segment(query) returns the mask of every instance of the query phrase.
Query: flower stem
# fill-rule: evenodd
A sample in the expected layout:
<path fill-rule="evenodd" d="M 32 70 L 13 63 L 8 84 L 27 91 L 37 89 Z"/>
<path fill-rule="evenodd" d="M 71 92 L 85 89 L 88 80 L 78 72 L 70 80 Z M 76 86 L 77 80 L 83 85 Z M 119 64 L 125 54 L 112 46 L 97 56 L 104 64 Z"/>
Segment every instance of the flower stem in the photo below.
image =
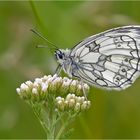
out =
<path fill-rule="evenodd" d="M 58 77 L 55 74 L 54 76 L 48 75 L 50 76 L 45 76 L 41 78 L 37 78 L 33 81 L 35 82 L 27 81 L 19 86 L 21 87 L 16 89 L 16 90 L 19 96 L 27 102 L 32 108 L 35 115 L 39 121 L 43 128 L 47 136 L 47 140 L 54 140 L 68 137 L 72 129 L 69 126 L 74 119 L 79 115 L 79 113 L 89 108 L 90 106 L 90 101 L 89 101 L 82 96 L 77 96 L 77 94 L 79 94 L 80 89 L 81 85 L 80 82 L 69 79 L 65 77 L 64 78 Z M 38 15 L 34 4 L 31 0 L 32 9 L 33 8 L 36 14 L 37 17 Z M 79 91 L 75 91 L 76 87 L 77 88 L 79 88 Z M 72 91 L 75 93 L 70 93 L 68 92 Z M 72 82 L 74 84 L 71 84 L 71 80 Z M 44 89 L 44 87 L 48 87 Z"/>
<path fill-rule="evenodd" d="M 67 126 L 71 121 L 71 120 L 74 118 L 70 116 L 65 120 L 64 121 L 61 119 L 63 119 L 64 118 L 59 118 L 62 120 L 61 121 L 63 121 L 64 122 L 62 122 L 61 127 L 57 134 L 55 138 L 55 140 L 60 139 L 62 136 L 62 134 L 65 130 Z"/>
<path fill-rule="evenodd" d="M 49 130 L 48 129 L 46 126 L 46 125 L 43 119 L 42 120 L 40 113 L 41 109 L 41 107 L 39 111 L 33 104 L 32 106 L 33 110 L 35 115 L 39 121 L 43 128 L 46 134 L 47 134 Z"/>

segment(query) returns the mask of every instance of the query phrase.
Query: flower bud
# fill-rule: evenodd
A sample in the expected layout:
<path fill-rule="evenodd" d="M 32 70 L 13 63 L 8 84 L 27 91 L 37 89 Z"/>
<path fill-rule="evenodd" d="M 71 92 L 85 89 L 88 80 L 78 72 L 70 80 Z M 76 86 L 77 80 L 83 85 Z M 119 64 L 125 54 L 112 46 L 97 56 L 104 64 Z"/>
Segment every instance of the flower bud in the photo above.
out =
<path fill-rule="evenodd" d="M 48 78 L 46 82 L 50 84 L 52 82 L 53 78 L 51 77 L 49 78 Z"/>
<path fill-rule="evenodd" d="M 72 94 L 68 94 L 66 97 L 66 100 L 70 100 L 72 98 Z"/>
<path fill-rule="evenodd" d="M 49 89 L 54 93 L 58 93 L 59 95 L 59 91 L 61 84 L 62 86 L 62 82 L 63 82 L 61 77 L 57 77 L 53 80 L 52 81 L 49 87 Z"/>
<path fill-rule="evenodd" d="M 68 92 L 75 93 L 76 91 L 77 85 L 77 81 L 75 80 L 73 80 L 70 85 L 70 91 Z"/>
<path fill-rule="evenodd" d="M 80 110 L 80 112 L 83 108 L 83 110 L 87 109 L 90 105 L 90 101 L 87 101 L 83 95 L 83 89 L 87 90 L 89 89 L 88 85 L 83 83 L 83 84 L 77 80 L 73 80 L 66 77 L 63 78 L 56 75 L 52 76 L 51 75 L 47 76 L 45 75 L 44 77 L 40 78 L 36 78 L 34 82 L 28 81 L 24 82 L 26 83 L 21 84 L 20 88 L 17 88 L 16 90 L 18 94 L 19 95 L 24 99 L 31 100 L 34 104 L 35 102 L 40 103 L 46 105 L 50 102 L 53 102 L 54 99 L 54 104 L 55 104 L 57 109 L 63 111 L 76 111 Z M 80 96 L 76 96 L 78 95 L 82 95 L 82 97 Z M 63 98 L 61 97 L 62 95 L 63 97 Z M 56 96 L 59 95 L 58 97 Z"/>
<path fill-rule="evenodd" d="M 20 96 L 21 92 L 20 88 L 16 88 L 17 94 L 19 94 Z"/>
<path fill-rule="evenodd" d="M 61 95 L 64 95 L 68 93 L 69 89 L 69 87 L 70 83 L 68 82 L 63 81 L 63 82 L 60 88 Z"/>
<path fill-rule="evenodd" d="M 57 108 L 62 111 L 63 111 L 65 106 L 63 101 L 61 100 L 60 99 L 57 103 Z"/>
<path fill-rule="evenodd" d="M 20 87 L 21 91 L 28 91 L 29 89 L 29 87 L 24 83 L 22 83 Z"/>
<path fill-rule="evenodd" d="M 57 98 L 56 96 L 56 101 L 58 101 L 62 99 L 59 95 Z"/>
<path fill-rule="evenodd" d="M 69 105 L 68 101 L 66 100 L 64 101 L 65 107 L 65 109 L 67 109 Z"/>
<path fill-rule="evenodd" d="M 84 102 L 85 101 L 85 97 L 83 95 L 81 98 L 81 102 Z"/>
<path fill-rule="evenodd" d="M 84 89 L 85 93 L 88 93 L 90 88 L 89 87 L 88 85 L 84 83 Z"/>
<path fill-rule="evenodd" d="M 33 84 L 31 81 L 27 81 L 25 82 L 28 87 L 32 88 Z"/>
<path fill-rule="evenodd" d="M 46 82 L 48 79 L 49 78 L 53 77 L 50 75 L 46 76 L 46 74 L 42 79 L 43 82 Z"/>
<path fill-rule="evenodd" d="M 83 90 L 82 85 L 78 84 L 77 86 L 76 95 L 83 95 Z"/>
<path fill-rule="evenodd" d="M 36 78 L 35 81 L 36 83 L 41 84 L 42 82 L 43 81 L 39 78 Z"/>
<path fill-rule="evenodd" d="M 68 102 L 70 108 L 74 106 L 75 104 L 75 100 L 74 99 L 70 99 Z"/>
<path fill-rule="evenodd" d="M 33 83 L 33 87 L 38 88 L 39 88 L 40 84 L 39 86 L 39 83 L 35 82 Z"/>
<path fill-rule="evenodd" d="M 81 111 L 80 110 L 80 103 L 76 103 L 74 110 L 77 112 Z"/>
<path fill-rule="evenodd" d="M 84 110 L 88 109 L 90 106 L 90 102 L 86 101 L 85 100 L 81 106 L 81 109 Z"/>
<path fill-rule="evenodd" d="M 33 94 L 38 94 L 38 92 L 36 88 L 33 88 L 32 91 Z"/>
<path fill-rule="evenodd" d="M 46 92 L 48 87 L 49 86 L 45 83 L 41 83 L 41 90 L 44 92 Z"/>

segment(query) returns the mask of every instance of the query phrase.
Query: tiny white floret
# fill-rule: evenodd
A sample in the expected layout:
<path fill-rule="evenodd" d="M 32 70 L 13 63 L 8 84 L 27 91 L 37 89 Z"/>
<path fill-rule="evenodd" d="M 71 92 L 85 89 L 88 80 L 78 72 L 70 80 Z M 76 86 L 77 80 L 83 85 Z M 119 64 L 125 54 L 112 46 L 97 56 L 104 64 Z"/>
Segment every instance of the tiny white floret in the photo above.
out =
<path fill-rule="evenodd" d="M 27 91 L 28 91 L 29 87 L 24 83 L 22 83 L 20 87 L 22 89 L 20 90 Z"/>
<path fill-rule="evenodd" d="M 80 109 L 80 103 L 76 103 L 75 107 L 75 111 L 79 111 Z"/>
<path fill-rule="evenodd" d="M 76 80 L 73 80 L 71 84 L 72 86 L 76 86 L 77 83 Z"/>
<path fill-rule="evenodd" d="M 71 99 L 67 102 L 69 102 L 69 107 L 73 107 L 75 104 L 75 100 L 73 99 Z"/>
<path fill-rule="evenodd" d="M 41 87 L 43 92 L 46 92 L 48 87 L 49 86 L 45 83 L 41 83 Z"/>
<path fill-rule="evenodd" d="M 16 91 L 19 95 L 21 92 L 20 88 L 16 88 Z"/>
<path fill-rule="evenodd" d="M 36 83 L 41 84 L 42 82 L 43 81 L 39 78 L 36 78 L 35 81 Z"/>
<path fill-rule="evenodd" d="M 26 81 L 26 83 L 25 81 L 26 85 L 28 85 L 30 87 L 34 84 L 30 81 Z"/>
<path fill-rule="evenodd" d="M 81 91 L 82 87 L 81 85 L 80 85 L 78 85 L 78 89 L 80 89 Z"/>
<path fill-rule="evenodd" d="M 85 89 L 89 90 L 89 86 L 86 84 L 84 84 L 84 89 Z"/>
<path fill-rule="evenodd" d="M 32 91 L 33 94 L 38 94 L 38 92 L 36 88 L 33 88 Z"/>
<path fill-rule="evenodd" d="M 59 95 L 57 98 L 56 96 L 56 101 L 62 100 L 61 99 L 61 97 Z"/>

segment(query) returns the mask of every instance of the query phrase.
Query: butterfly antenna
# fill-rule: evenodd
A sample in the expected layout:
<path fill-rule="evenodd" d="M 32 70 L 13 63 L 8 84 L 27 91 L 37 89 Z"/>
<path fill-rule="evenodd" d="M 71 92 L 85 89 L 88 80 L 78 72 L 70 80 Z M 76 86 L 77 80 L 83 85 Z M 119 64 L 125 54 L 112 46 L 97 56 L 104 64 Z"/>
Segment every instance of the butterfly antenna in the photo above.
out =
<path fill-rule="evenodd" d="M 48 43 L 52 45 L 53 47 L 53 49 L 58 50 L 58 47 L 47 39 L 47 38 L 42 35 L 37 31 L 33 29 L 30 29 L 30 31 L 31 31 L 36 34 L 36 35 L 40 37 Z M 38 45 L 39 49 L 41 46 L 39 47 Z M 51 46 L 51 48 L 52 48 L 52 47 Z"/>
<path fill-rule="evenodd" d="M 36 45 L 36 48 L 47 48 L 49 46 L 40 45 Z"/>

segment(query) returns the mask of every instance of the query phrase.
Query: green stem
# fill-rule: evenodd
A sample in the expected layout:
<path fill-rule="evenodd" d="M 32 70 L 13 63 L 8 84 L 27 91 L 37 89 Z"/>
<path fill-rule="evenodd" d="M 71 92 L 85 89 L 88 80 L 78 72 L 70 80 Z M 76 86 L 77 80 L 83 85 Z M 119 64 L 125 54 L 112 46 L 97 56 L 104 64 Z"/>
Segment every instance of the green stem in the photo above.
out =
<path fill-rule="evenodd" d="M 54 139 L 55 127 L 57 126 L 53 125 L 55 117 L 54 119 L 54 116 L 51 116 L 53 117 L 49 119 L 49 124 L 48 129 L 49 127 L 49 132 L 47 134 L 47 139 Z"/>
<path fill-rule="evenodd" d="M 60 138 L 62 134 L 66 128 L 66 126 L 70 123 L 73 118 L 74 117 L 69 116 L 61 125 L 61 127 L 55 138 L 55 140 L 60 139 Z M 63 118 L 62 117 L 62 119 L 63 119 Z M 62 120 L 61 119 L 61 121 L 62 121 Z"/>
<path fill-rule="evenodd" d="M 65 130 L 66 124 L 64 126 L 63 124 L 60 130 L 56 136 L 55 140 L 56 139 L 59 139 L 63 131 Z"/>
<path fill-rule="evenodd" d="M 45 27 L 42 21 L 41 20 L 39 15 L 36 9 L 34 2 L 31 0 L 29 2 L 30 4 L 36 19 L 40 26 L 44 28 L 42 29 L 45 29 Z"/>
<path fill-rule="evenodd" d="M 49 130 L 47 134 L 47 139 L 54 139 L 55 135 L 56 123 L 55 125 L 56 120 L 56 116 L 57 116 L 54 110 L 55 110 L 54 101 L 55 100 L 54 97 L 52 97 L 48 96 L 48 106 L 44 108 L 48 108 L 46 109 L 48 110 L 44 109 L 45 112 L 44 113 L 45 116 L 43 117 L 45 117 L 44 119 L 45 121 L 46 119 L 45 118 L 47 118 L 48 118 L 47 121 L 45 122 L 47 125 Z"/>
<path fill-rule="evenodd" d="M 46 134 L 49 132 L 48 128 L 47 128 L 45 123 L 43 119 L 41 117 L 40 112 L 36 107 L 35 108 L 33 104 L 32 106 L 33 110 L 35 115 L 39 121 L 43 128 Z M 40 109 L 41 109 L 41 108 L 40 107 Z"/>

